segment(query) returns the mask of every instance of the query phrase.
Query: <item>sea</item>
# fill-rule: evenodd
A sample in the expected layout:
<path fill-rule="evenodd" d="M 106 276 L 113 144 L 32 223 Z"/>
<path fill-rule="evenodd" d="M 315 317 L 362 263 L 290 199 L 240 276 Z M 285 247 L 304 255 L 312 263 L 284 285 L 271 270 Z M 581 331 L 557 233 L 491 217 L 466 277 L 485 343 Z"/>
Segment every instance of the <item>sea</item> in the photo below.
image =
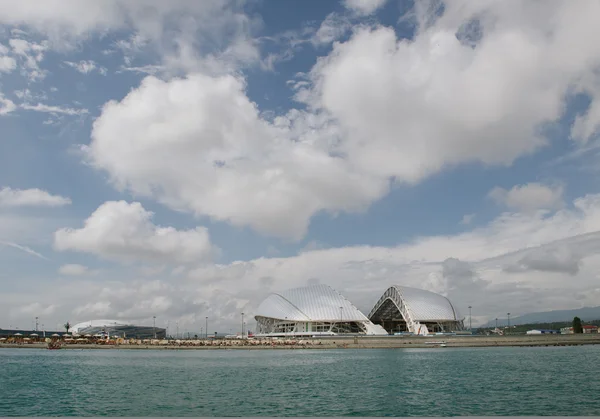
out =
<path fill-rule="evenodd" d="M 379 349 L 295 350 L 92 350 L 0 349 L 0 416 L 362 416 L 399 416 L 528 415 L 577 416 L 600 415 L 600 345 L 570 347 Z"/>

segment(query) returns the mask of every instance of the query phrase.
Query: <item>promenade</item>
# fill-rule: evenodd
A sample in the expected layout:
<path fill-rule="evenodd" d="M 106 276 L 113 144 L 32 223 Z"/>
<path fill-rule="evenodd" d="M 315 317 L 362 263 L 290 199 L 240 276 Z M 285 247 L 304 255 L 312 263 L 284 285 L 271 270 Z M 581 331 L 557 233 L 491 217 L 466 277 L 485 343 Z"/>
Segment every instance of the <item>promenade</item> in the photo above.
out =
<path fill-rule="evenodd" d="M 462 336 L 441 336 L 419 337 L 394 336 L 380 337 L 336 337 L 305 339 L 271 339 L 195 340 L 175 340 L 169 341 L 149 340 L 112 344 L 90 342 L 63 344 L 60 349 L 98 349 L 141 350 L 149 349 L 158 350 L 193 350 L 240 349 L 244 350 L 277 349 L 386 349 L 409 348 L 441 348 L 478 347 L 561 346 L 590 345 L 600 344 L 600 334 L 571 334 L 567 335 Z M 46 348 L 48 343 L 40 342 L 33 343 L 0 343 L 0 348 Z"/>

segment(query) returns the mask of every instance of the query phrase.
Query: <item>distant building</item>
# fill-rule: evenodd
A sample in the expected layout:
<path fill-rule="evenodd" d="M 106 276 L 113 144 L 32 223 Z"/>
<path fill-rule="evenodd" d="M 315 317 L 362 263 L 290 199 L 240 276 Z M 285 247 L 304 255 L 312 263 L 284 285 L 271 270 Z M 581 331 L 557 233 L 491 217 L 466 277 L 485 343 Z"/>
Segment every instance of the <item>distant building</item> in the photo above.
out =
<path fill-rule="evenodd" d="M 598 326 L 594 325 L 582 325 L 583 333 L 600 333 Z M 564 327 L 566 328 L 561 328 L 561 334 L 573 334 L 574 332 L 573 327 Z"/>
<path fill-rule="evenodd" d="M 559 334 L 559 331 L 557 330 L 545 329 L 534 329 L 526 332 L 527 335 L 532 335 L 551 334 Z"/>
<path fill-rule="evenodd" d="M 70 332 L 76 335 L 87 335 L 99 337 L 115 336 L 125 338 L 150 339 L 155 337 L 161 339 L 166 338 L 166 329 L 157 327 L 136 325 L 131 323 L 115 320 L 93 320 L 76 324 L 70 328 Z"/>

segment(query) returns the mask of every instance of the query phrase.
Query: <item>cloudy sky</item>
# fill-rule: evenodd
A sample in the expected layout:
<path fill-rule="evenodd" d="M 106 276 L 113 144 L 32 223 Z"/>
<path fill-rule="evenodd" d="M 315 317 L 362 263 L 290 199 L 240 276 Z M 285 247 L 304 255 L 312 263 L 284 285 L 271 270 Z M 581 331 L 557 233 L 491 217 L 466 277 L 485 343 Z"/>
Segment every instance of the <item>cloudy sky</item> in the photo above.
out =
<path fill-rule="evenodd" d="M 456 1 L 342 0 L 311 2 L 245 0 L 185 1 L 86 0 L 0 1 L 0 327 L 30 327 L 36 315 L 47 329 L 94 318 L 116 318 L 166 326 L 197 332 L 209 316 L 210 331 L 239 332 L 242 312 L 248 317 L 269 292 L 316 283 L 330 284 L 366 312 L 392 283 L 420 287 L 447 295 L 464 315 L 472 305 L 474 324 L 536 311 L 594 306 L 600 301 L 600 190 L 598 186 L 600 110 L 600 1 Z"/>

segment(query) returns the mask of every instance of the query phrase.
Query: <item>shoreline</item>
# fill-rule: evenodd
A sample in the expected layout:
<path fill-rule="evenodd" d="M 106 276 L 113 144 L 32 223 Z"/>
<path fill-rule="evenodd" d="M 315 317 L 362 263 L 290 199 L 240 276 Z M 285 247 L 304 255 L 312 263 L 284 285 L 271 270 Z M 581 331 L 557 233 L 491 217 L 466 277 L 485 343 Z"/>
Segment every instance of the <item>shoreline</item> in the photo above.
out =
<path fill-rule="evenodd" d="M 273 345 L 269 343 L 253 344 L 246 342 L 233 341 L 230 345 L 188 345 L 121 344 L 109 345 L 91 343 L 87 344 L 72 344 L 64 345 L 59 349 L 96 350 L 109 349 L 126 350 L 260 350 L 340 349 L 392 349 L 415 348 L 478 348 L 501 347 L 527 347 L 600 345 L 600 334 L 584 334 L 580 335 L 545 335 L 487 336 L 442 336 L 420 337 L 337 337 L 306 340 L 304 344 L 284 344 L 280 343 Z M 47 343 L 38 342 L 26 344 L 0 343 L 0 348 L 33 349 L 47 349 Z"/>

